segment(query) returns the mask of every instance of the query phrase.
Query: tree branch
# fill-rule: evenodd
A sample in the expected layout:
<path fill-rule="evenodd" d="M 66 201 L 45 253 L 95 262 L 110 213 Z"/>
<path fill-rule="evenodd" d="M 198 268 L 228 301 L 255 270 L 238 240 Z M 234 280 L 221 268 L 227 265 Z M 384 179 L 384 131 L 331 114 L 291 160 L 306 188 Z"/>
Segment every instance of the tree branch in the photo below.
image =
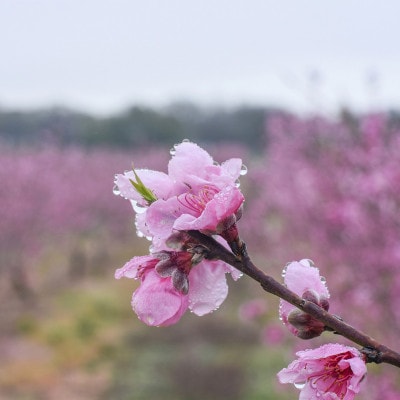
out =
<path fill-rule="evenodd" d="M 207 252 L 206 258 L 213 259 L 219 259 L 234 267 L 255 280 L 260 283 L 263 289 L 267 292 L 277 296 L 286 301 L 320 321 L 330 330 L 338 334 L 363 347 L 362 351 L 369 362 L 381 363 L 382 362 L 396 366 L 400 368 L 400 354 L 378 342 L 373 338 L 343 321 L 336 316 L 326 311 L 314 303 L 303 299 L 270 276 L 266 274 L 254 265 L 247 253 L 245 244 L 240 241 L 240 251 L 238 255 L 235 255 L 230 251 L 211 237 L 203 234 L 198 231 L 187 231 L 188 234 L 206 248 Z"/>

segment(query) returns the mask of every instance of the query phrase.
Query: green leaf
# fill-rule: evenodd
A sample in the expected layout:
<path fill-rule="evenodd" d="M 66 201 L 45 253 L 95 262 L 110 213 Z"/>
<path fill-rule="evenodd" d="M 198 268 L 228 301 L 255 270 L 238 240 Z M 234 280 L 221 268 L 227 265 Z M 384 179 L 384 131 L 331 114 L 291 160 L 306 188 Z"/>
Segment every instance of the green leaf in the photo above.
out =
<path fill-rule="evenodd" d="M 135 176 L 136 182 L 131 179 L 130 180 L 131 183 L 135 189 L 143 198 L 148 204 L 149 205 L 157 200 L 157 198 L 154 194 L 151 189 L 147 188 L 137 174 L 133 168 L 133 172 Z"/>

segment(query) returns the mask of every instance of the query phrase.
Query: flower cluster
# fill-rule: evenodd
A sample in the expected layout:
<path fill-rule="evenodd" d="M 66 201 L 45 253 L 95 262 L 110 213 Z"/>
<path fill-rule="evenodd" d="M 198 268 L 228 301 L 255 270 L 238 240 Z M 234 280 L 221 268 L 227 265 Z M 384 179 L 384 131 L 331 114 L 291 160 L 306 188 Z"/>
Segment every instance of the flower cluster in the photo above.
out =
<path fill-rule="evenodd" d="M 130 200 L 136 213 L 136 224 L 138 235 L 148 237 L 152 242 L 149 255 L 133 258 L 115 273 L 116 278 L 126 277 L 140 280 L 140 287 L 133 293 L 132 306 L 139 318 L 148 325 L 165 326 L 176 323 L 188 308 L 197 315 L 204 315 L 218 308 L 227 296 L 228 289 L 225 274 L 230 273 L 235 280 L 240 277 L 240 272 L 220 260 L 208 259 L 203 247 L 184 231 L 196 230 L 209 235 L 218 235 L 219 240 L 226 245 L 238 238 L 236 223 L 241 216 L 244 197 L 238 187 L 238 178 L 246 172 L 246 168 L 240 159 L 230 159 L 221 164 L 216 163 L 207 152 L 194 143 L 185 141 L 171 149 L 172 157 L 168 165 L 168 173 L 143 169 L 128 171 L 115 177 L 115 191 L 123 197 Z"/>
<path fill-rule="evenodd" d="M 297 352 L 298 359 L 292 362 L 289 366 L 278 373 L 278 378 L 281 383 L 293 383 L 297 388 L 301 389 L 300 400 L 315 400 L 319 399 L 336 400 L 352 400 L 360 388 L 360 384 L 366 373 L 366 363 L 365 358 L 357 349 L 337 344 L 327 344 L 315 349 Z M 310 259 L 304 259 L 297 262 L 292 262 L 287 264 L 283 272 L 285 285 L 293 292 L 300 296 L 305 300 L 313 302 L 325 310 L 329 310 L 329 292 L 324 278 L 320 276 L 319 271 Z M 279 314 L 281 319 L 291 333 L 302 339 L 310 339 L 320 335 L 325 329 L 323 323 L 283 300 L 280 300 Z"/>
<path fill-rule="evenodd" d="M 215 256 L 191 231 L 198 231 L 215 239 L 222 245 L 230 248 L 237 257 L 247 256 L 244 245 L 239 238 L 236 222 L 241 217 L 244 198 L 239 188 L 238 179 L 246 170 L 240 159 L 231 159 L 221 164 L 215 163 L 209 154 L 194 143 L 185 140 L 172 149 L 167 173 L 142 169 L 128 171 L 115 177 L 115 192 L 129 200 L 136 212 L 136 224 L 138 235 L 146 237 L 152 241 L 148 255 L 134 257 L 115 273 L 116 278 L 126 277 L 140 280 L 140 285 L 132 297 L 132 308 L 143 322 L 152 326 L 166 326 L 176 323 L 188 309 L 200 316 L 211 312 L 219 307 L 226 297 L 228 290 L 225 276 L 228 272 L 236 281 L 241 273 Z M 300 390 L 300 400 L 352 400 L 360 389 L 360 384 L 366 373 L 366 356 L 356 349 L 338 344 L 327 344 L 316 349 L 297 352 L 299 358 L 277 374 L 281 383 L 294 383 Z M 306 302 L 312 302 L 324 312 L 329 310 L 329 292 L 325 282 L 310 259 L 288 263 L 283 272 L 285 286 Z M 292 334 L 302 339 L 310 339 L 318 336 L 327 329 L 323 322 L 281 299 L 279 311 L 280 318 Z M 258 301 L 241 310 L 243 317 L 251 319 L 263 313 L 265 306 Z"/>

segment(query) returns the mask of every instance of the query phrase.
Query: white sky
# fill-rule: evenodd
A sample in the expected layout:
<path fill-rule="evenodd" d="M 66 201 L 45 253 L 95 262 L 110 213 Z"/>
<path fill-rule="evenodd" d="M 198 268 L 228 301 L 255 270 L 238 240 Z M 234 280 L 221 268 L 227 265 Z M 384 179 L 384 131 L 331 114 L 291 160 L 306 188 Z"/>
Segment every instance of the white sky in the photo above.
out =
<path fill-rule="evenodd" d="M 400 0 L 375 1 L 365 0 L 242 0 L 158 0 L 0 0 L 0 107 L 36 108 L 53 104 L 66 105 L 94 112 L 110 113 L 132 104 L 164 105 L 177 100 L 191 100 L 202 104 L 237 105 L 245 103 L 285 107 L 297 111 L 311 111 L 332 112 L 345 105 L 357 110 L 391 107 L 400 109 Z"/>

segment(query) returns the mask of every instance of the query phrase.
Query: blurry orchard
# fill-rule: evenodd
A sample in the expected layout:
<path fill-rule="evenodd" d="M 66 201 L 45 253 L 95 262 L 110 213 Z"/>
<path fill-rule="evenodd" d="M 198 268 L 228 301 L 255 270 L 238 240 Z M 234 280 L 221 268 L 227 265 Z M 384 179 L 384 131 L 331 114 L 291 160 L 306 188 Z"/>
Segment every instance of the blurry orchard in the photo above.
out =
<path fill-rule="evenodd" d="M 135 167 L 165 170 L 169 156 L 169 148 L 186 137 L 202 145 L 219 161 L 240 156 L 249 169 L 241 188 L 246 197 L 244 216 L 239 222 L 241 234 L 260 267 L 278 279 L 287 261 L 311 257 L 329 283 L 332 311 L 397 350 L 400 325 L 400 121 L 394 113 L 356 116 L 344 111 L 336 120 L 319 117 L 301 118 L 278 111 L 246 108 L 232 111 L 202 111 L 191 105 L 178 105 L 162 111 L 134 108 L 118 116 L 101 119 L 63 110 L 30 113 L 0 112 L 0 395 L 0 399 L 96 399 L 141 400 L 158 398 L 180 400 L 210 399 L 287 400 L 297 398 L 298 392 L 278 385 L 275 374 L 293 358 L 292 347 L 309 348 L 323 341 L 319 338 L 306 342 L 293 342 L 277 318 L 278 300 L 264 295 L 258 286 L 244 277 L 236 283 L 230 280 L 230 295 L 217 313 L 199 318 L 186 314 L 180 324 L 166 328 L 151 328 L 141 324 L 128 305 L 135 283 L 129 280 L 114 283 L 114 270 L 134 255 L 144 254 L 150 242 L 135 236 L 134 215 L 128 203 L 112 193 L 114 173 L 122 172 L 134 163 Z M 368 390 L 363 390 L 358 399 L 400 399 L 400 387 L 396 387 L 393 368 L 384 366 L 372 370 L 367 379 Z"/>

